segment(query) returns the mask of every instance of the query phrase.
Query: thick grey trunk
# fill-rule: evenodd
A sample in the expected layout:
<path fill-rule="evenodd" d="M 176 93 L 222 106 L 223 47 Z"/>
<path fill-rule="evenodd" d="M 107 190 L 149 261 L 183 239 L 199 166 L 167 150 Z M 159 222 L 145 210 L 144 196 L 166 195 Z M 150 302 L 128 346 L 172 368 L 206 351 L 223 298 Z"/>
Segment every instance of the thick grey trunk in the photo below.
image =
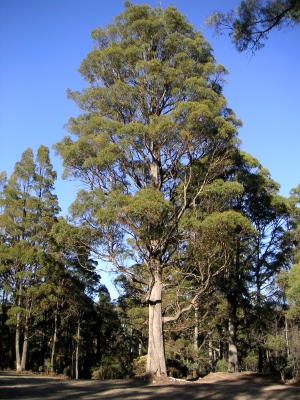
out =
<path fill-rule="evenodd" d="M 238 360 L 236 342 L 236 296 L 237 295 L 233 294 L 227 296 L 228 304 L 228 331 L 229 335 L 228 342 L 229 346 L 228 350 L 228 372 L 238 372 Z"/>
<path fill-rule="evenodd" d="M 150 267 L 152 278 L 150 286 L 151 290 L 149 298 L 149 331 L 148 348 L 147 365 L 146 374 L 149 376 L 159 376 L 166 373 L 166 366 L 164 349 L 162 315 L 162 272 L 158 261 L 153 261 L 153 263 Z"/>
<path fill-rule="evenodd" d="M 16 362 L 16 370 L 19 374 L 20 373 L 25 370 L 26 364 L 27 355 L 28 343 L 28 331 L 29 329 L 27 321 L 24 330 L 24 335 L 22 349 L 22 353 L 21 355 L 20 346 L 21 329 L 20 322 L 20 314 L 17 314 L 16 319 L 16 327 L 15 340 Z"/>
<path fill-rule="evenodd" d="M 150 279 L 149 286 L 150 290 L 148 303 L 149 305 L 149 326 L 148 349 L 146 373 L 147 377 L 166 375 L 166 366 L 164 348 L 163 332 L 162 309 L 162 267 L 158 258 L 154 257 L 150 259 L 149 264 Z M 150 165 L 150 170 L 151 184 L 153 188 L 159 188 L 159 179 L 158 166 L 155 160 L 159 159 L 159 153 L 154 142 L 152 144 L 153 159 Z M 159 252 L 159 245 L 156 240 L 152 240 L 151 247 L 152 254 Z"/>
<path fill-rule="evenodd" d="M 26 316 L 26 322 L 24 330 L 24 335 L 22 353 L 21 366 L 23 372 L 26 368 L 27 353 L 28 347 L 28 336 L 29 328 L 28 323 L 28 319 Z"/>

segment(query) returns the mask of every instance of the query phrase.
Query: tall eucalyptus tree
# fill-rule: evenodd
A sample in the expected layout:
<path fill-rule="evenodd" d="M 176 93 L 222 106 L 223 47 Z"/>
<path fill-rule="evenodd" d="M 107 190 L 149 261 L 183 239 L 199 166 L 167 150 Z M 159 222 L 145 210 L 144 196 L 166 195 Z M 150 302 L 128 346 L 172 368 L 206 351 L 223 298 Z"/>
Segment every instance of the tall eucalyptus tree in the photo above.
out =
<path fill-rule="evenodd" d="M 80 180 L 86 187 L 79 192 L 71 211 L 74 219 L 84 230 L 89 228 L 93 241 L 92 249 L 99 258 L 112 264 L 117 271 L 140 283 L 145 288 L 149 310 L 149 330 L 147 371 L 148 375 L 166 373 L 163 338 L 162 295 L 165 277 L 162 271 L 177 262 L 175 255 L 182 243 L 188 239 L 188 234 L 179 223 L 201 198 L 204 188 L 225 171 L 236 146 L 237 127 L 241 124 L 227 105 L 222 92 L 223 78 L 226 70 L 213 59 L 211 46 L 196 29 L 172 5 L 164 9 L 126 3 L 124 11 L 105 29 L 98 28 L 92 32 L 94 48 L 83 61 L 79 70 L 89 86 L 81 92 L 69 92 L 69 97 L 74 100 L 82 111 L 81 115 L 69 120 L 69 132 L 77 138 L 66 137 L 55 146 L 65 165 L 65 176 Z M 139 267 L 147 271 L 146 279 L 139 279 Z"/>

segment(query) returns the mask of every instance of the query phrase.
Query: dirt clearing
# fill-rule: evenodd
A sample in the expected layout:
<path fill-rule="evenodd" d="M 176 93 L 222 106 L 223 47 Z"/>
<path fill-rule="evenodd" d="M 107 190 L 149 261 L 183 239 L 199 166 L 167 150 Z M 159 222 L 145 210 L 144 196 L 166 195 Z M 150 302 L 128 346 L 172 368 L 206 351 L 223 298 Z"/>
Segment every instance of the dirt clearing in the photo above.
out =
<path fill-rule="evenodd" d="M 194 400 L 202 399 L 213 400 L 300 400 L 300 385 L 286 385 L 273 383 L 270 378 L 262 374 L 246 373 L 236 374 L 220 373 L 210 374 L 204 378 L 191 382 L 167 378 L 147 384 L 143 379 L 132 379 L 103 381 L 87 380 L 73 380 L 43 377 L 39 376 L 0 372 L 0 399 L 21 399 L 25 400 L 44 399 L 70 400 L 83 399 L 114 400 Z"/>

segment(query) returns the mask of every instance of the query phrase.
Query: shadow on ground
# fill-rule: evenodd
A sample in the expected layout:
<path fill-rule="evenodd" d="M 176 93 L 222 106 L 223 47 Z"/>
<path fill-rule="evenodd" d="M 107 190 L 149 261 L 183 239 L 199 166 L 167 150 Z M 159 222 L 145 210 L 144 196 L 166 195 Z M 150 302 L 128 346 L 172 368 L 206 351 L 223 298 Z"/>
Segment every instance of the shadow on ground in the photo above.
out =
<path fill-rule="evenodd" d="M 176 381 L 172 382 L 168 381 L 164 382 L 147 384 L 142 380 L 129 379 L 123 380 L 98 381 L 86 380 L 72 380 L 49 378 L 36 376 L 20 375 L 12 373 L 0 373 L 0 399 L 21 399 L 25 400 L 44 399 L 74 400 L 78 399 L 123 400 L 202 400 L 283 400 L 300 400 L 300 388 L 267 382 L 250 382 L 244 379 L 232 381 L 233 380 L 221 380 L 217 382 L 180 382 Z"/>

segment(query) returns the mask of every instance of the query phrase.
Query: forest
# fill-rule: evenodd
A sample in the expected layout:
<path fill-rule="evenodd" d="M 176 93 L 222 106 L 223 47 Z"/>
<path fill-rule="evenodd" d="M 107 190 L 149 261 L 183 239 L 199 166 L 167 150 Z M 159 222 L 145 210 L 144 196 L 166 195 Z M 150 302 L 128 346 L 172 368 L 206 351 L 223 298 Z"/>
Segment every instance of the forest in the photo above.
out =
<path fill-rule="evenodd" d="M 240 150 L 238 132 L 241 122 L 229 107 L 222 91 L 227 70 L 214 59 L 211 46 L 173 5 L 163 9 L 125 2 L 124 11 L 106 28 L 99 27 L 92 32 L 93 49 L 80 64 L 79 72 L 87 83 L 82 92 L 68 90 L 68 97 L 76 103 L 81 114 L 68 120 L 68 135 L 53 146 L 64 165 L 64 178 L 80 182 L 80 188 L 66 218 L 60 215 L 59 200 L 55 193 L 56 174 L 51 163 L 49 147 L 41 145 L 35 155 L 31 148 L 26 149 L 11 175 L 0 173 L 0 369 L 68 376 L 72 378 L 114 379 L 145 375 L 151 376 L 198 377 L 217 371 L 255 371 L 269 373 L 282 379 L 300 377 L 300 184 L 291 190 L 288 199 L 279 194 L 280 185 L 272 179 L 270 172 L 252 155 Z M 101 278 L 101 270 L 105 265 L 111 272 L 120 297 L 113 301 Z"/>

